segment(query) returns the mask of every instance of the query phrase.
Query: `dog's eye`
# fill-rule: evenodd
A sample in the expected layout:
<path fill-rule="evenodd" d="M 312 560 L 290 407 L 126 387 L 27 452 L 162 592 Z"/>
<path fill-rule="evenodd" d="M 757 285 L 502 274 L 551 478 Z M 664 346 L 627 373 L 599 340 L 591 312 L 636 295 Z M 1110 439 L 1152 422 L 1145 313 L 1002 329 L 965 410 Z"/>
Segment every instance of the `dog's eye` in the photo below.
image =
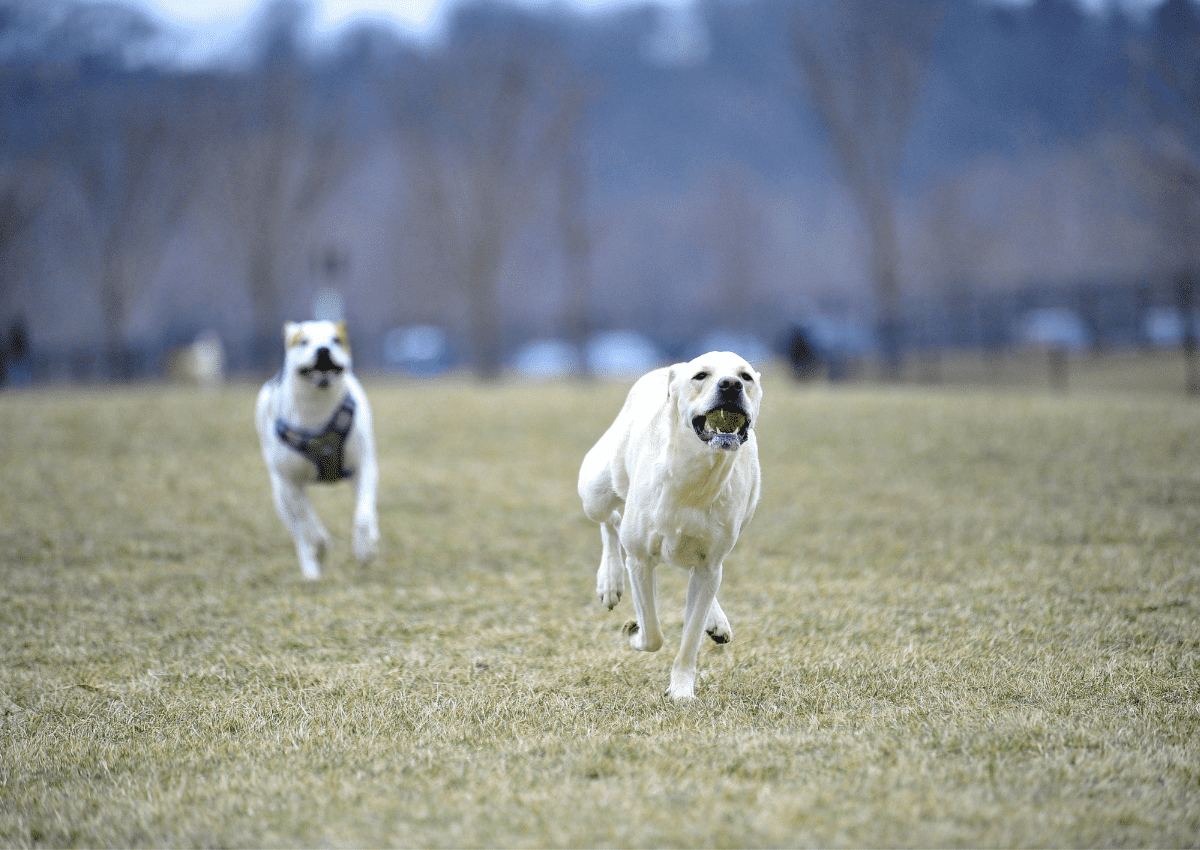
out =
<path fill-rule="evenodd" d="M 702 381 L 708 377 L 708 373 L 703 371 L 697 373 L 693 376 L 693 380 Z"/>
<path fill-rule="evenodd" d="M 753 378 L 748 372 L 743 372 L 740 377 L 747 382 L 753 382 Z"/>

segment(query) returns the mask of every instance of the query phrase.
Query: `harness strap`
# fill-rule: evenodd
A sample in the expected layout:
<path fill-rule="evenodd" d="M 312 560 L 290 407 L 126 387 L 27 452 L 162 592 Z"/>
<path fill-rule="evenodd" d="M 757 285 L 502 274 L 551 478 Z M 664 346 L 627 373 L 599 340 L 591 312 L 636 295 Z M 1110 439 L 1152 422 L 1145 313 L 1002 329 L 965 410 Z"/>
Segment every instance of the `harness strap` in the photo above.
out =
<path fill-rule="evenodd" d="M 317 431 L 291 426 L 281 418 L 276 419 L 275 432 L 281 441 L 303 455 L 318 468 L 318 481 L 328 483 L 336 482 L 354 475 L 353 471 L 344 469 L 344 450 L 346 438 L 352 427 L 357 403 L 348 393 L 340 406 L 323 429 Z"/>

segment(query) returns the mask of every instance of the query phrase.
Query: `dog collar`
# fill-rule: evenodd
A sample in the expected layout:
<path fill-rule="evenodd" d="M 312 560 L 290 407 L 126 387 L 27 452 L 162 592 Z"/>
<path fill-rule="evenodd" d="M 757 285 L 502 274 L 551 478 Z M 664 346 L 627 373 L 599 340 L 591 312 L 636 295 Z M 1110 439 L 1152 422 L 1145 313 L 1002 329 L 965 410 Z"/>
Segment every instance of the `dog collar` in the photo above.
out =
<path fill-rule="evenodd" d="M 355 400 L 348 394 L 323 429 L 317 431 L 291 426 L 281 418 L 276 419 L 275 432 L 281 441 L 303 455 L 317 467 L 319 482 L 333 483 L 349 477 L 355 473 L 343 467 L 345 441 L 352 427 L 356 408 Z"/>

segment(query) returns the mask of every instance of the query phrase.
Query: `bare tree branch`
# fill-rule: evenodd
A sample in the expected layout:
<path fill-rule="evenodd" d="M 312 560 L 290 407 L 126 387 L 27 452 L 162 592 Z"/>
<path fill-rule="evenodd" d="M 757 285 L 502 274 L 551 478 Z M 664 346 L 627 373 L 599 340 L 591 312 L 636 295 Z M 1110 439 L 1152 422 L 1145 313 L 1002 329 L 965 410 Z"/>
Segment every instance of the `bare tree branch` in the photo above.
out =
<path fill-rule="evenodd" d="M 858 203 L 871 243 L 871 265 L 877 312 L 877 324 L 886 370 L 890 377 L 898 377 L 900 370 L 900 290 L 898 276 L 899 248 L 893 194 L 915 107 L 924 87 L 931 54 L 944 10 L 944 0 L 826 0 L 799 5 L 792 18 L 789 34 L 792 55 L 805 80 L 811 103 L 826 129 L 850 191 Z"/>
<path fill-rule="evenodd" d="M 432 214 L 440 216 L 442 243 L 452 274 L 462 283 L 467 300 L 474 368 L 479 377 L 496 378 L 501 367 L 500 310 L 497 287 L 508 247 L 534 207 L 538 179 L 544 172 L 556 114 L 563 107 L 552 87 L 545 86 L 546 70 L 554 55 L 553 47 L 541 32 L 518 21 L 495 27 L 466 27 L 462 42 L 450 46 L 436 75 L 433 120 L 418 143 L 428 157 L 433 182 L 426 184 Z"/>

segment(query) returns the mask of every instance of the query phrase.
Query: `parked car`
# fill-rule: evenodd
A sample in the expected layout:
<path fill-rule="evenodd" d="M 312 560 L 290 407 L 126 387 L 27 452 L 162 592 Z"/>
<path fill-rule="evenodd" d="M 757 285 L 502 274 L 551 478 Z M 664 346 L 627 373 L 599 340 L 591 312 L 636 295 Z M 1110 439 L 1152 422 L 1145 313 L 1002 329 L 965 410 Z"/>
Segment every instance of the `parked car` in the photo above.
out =
<path fill-rule="evenodd" d="M 666 359 L 662 352 L 647 336 L 631 331 L 612 331 L 595 335 L 588 341 L 586 354 L 589 367 L 595 375 L 603 377 L 630 377 L 639 376 L 663 364 Z"/>
<path fill-rule="evenodd" d="M 1075 311 L 1065 308 L 1038 308 L 1028 312 L 1019 319 L 1015 327 L 1014 338 L 1021 344 L 1063 349 L 1069 351 L 1082 351 L 1091 347 L 1091 334 L 1083 320 Z"/>
<path fill-rule="evenodd" d="M 518 349 L 511 362 L 512 368 L 519 374 L 526 377 L 541 378 L 552 378 L 570 375 L 581 371 L 582 360 L 576 347 L 561 339 L 543 339 L 529 342 Z"/>
<path fill-rule="evenodd" d="M 1168 307 L 1156 307 L 1147 311 L 1143 319 L 1142 332 L 1147 343 L 1156 348 L 1177 348 L 1183 345 L 1185 333 L 1188 327 L 1183 313 L 1176 309 Z M 1193 317 L 1191 330 L 1193 338 L 1200 337 L 1200 321 Z"/>
<path fill-rule="evenodd" d="M 417 325 L 392 329 L 386 334 L 384 340 L 384 359 L 388 368 L 402 370 L 412 375 L 425 377 L 439 374 L 449 369 L 453 362 L 451 350 L 447 336 L 442 329 L 431 325 Z"/>
<path fill-rule="evenodd" d="M 736 353 L 752 365 L 760 366 L 771 358 L 771 348 L 759 338 L 751 333 L 717 329 L 706 333 L 687 348 L 684 355 L 685 359 L 690 359 L 710 351 L 728 351 Z"/>

